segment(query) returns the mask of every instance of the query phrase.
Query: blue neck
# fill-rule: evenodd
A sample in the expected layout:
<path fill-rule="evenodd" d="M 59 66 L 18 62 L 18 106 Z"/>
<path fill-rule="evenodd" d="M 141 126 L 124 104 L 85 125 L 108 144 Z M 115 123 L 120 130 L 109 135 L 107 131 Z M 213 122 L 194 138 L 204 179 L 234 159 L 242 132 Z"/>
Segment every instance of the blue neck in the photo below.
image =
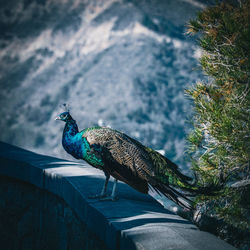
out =
<path fill-rule="evenodd" d="M 66 122 L 65 127 L 63 132 L 62 143 L 65 150 L 74 157 L 78 159 L 82 158 L 83 153 L 82 142 L 82 135 L 83 134 L 79 133 L 78 127 L 75 121 L 76 120 L 71 119 Z"/>
<path fill-rule="evenodd" d="M 71 119 L 72 120 L 67 121 L 64 128 L 63 135 L 67 134 L 69 136 L 73 136 L 77 134 L 79 132 L 78 127 L 75 120 Z"/>

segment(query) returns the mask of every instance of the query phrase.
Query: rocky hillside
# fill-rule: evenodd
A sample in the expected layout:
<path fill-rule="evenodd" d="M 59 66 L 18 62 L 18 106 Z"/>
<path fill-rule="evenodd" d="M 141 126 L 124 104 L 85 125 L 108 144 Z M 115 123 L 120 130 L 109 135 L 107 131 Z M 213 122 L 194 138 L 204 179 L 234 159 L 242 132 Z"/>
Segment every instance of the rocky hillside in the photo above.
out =
<path fill-rule="evenodd" d="M 61 135 L 64 124 L 55 122 L 54 117 L 62 110 L 58 107 L 65 102 L 71 105 L 73 115 L 81 128 L 98 124 L 107 125 L 127 133 L 155 149 L 160 150 L 177 163 L 186 166 L 184 156 L 185 129 L 189 126 L 185 122 L 190 111 L 190 105 L 184 97 L 184 88 L 203 77 L 197 67 L 197 59 L 201 53 L 192 39 L 184 35 L 186 22 L 200 9 L 204 7 L 203 1 L 187 0 L 156 1 L 116 0 L 99 1 L 95 0 L 77 1 L 73 0 L 19 1 L 10 1 L 0 4 L 0 83 L 1 87 L 0 98 L 1 115 L 0 124 L 0 140 L 54 156 L 67 157 L 61 146 Z"/>

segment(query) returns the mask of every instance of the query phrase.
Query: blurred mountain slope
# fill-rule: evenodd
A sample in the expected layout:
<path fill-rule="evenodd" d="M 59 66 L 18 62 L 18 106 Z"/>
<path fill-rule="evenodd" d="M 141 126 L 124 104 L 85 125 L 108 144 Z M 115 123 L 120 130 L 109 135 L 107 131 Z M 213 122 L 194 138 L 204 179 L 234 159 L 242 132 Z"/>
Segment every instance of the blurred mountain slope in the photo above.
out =
<path fill-rule="evenodd" d="M 123 131 L 155 149 L 161 150 L 176 163 L 186 166 L 184 156 L 185 119 L 190 112 L 190 105 L 184 97 L 184 87 L 203 77 L 197 67 L 197 59 L 200 53 L 193 40 L 184 36 L 185 24 L 200 9 L 204 7 L 202 1 L 187 0 L 169 1 L 117 1 L 113 0 L 101 1 L 76 1 L 70 0 L 22 1 L 10 1 L 0 4 L 0 84 L 1 88 L 0 97 L 1 114 L 0 127 L 1 131 L 0 140 L 50 155 L 67 157 L 61 146 L 61 135 L 64 124 L 55 122 L 54 117 L 62 110 L 58 107 L 65 102 L 71 104 L 73 117 L 77 120 L 80 129 L 98 124 L 110 126 Z"/>

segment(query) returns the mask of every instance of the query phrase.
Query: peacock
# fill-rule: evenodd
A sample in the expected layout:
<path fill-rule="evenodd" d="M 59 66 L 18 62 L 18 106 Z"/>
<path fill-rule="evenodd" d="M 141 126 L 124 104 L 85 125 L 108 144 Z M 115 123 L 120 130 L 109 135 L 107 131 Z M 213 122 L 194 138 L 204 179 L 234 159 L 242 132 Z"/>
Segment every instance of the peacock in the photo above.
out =
<path fill-rule="evenodd" d="M 86 128 L 79 132 L 76 121 L 72 117 L 69 110 L 58 115 L 55 120 L 60 120 L 65 122 L 62 139 L 62 144 L 65 151 L 77 159 L 82 159 L 94 167 L 103 171 L 106 177 L 104 185 L 100 194 L 90 197 L 93 198 L 99 198 L 103 200 L 109 199 L 113 201 L 117 199 L 116 190 L 118 180 L 124 182 L 141 193 L 148 194 L 150 191 L 166 197 L 185 209 L 193 210 L 193 203 L 191 199 L 187 198 L 186 191 L 192 189 L 191 178 L 181 173 L 177 165 L 161 154 L 154 150 L 148 147 L 143 145 L 138 141 L 121 132 L 111 128 L 98 126 Z M 114 183 L 111 195 L 107 196 L 107 186 L 111 175 L 114 179 Z"/>

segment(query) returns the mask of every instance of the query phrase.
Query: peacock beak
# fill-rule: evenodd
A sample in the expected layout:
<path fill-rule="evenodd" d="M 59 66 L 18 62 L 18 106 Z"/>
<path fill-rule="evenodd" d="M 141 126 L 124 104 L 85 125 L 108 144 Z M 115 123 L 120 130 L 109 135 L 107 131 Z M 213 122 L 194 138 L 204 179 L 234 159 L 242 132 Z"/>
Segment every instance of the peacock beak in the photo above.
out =
<path fill-rule="evenodd" d="M 58 116 L 54 119 L 57 120 L 61 120 L 60 116 Z"/>

